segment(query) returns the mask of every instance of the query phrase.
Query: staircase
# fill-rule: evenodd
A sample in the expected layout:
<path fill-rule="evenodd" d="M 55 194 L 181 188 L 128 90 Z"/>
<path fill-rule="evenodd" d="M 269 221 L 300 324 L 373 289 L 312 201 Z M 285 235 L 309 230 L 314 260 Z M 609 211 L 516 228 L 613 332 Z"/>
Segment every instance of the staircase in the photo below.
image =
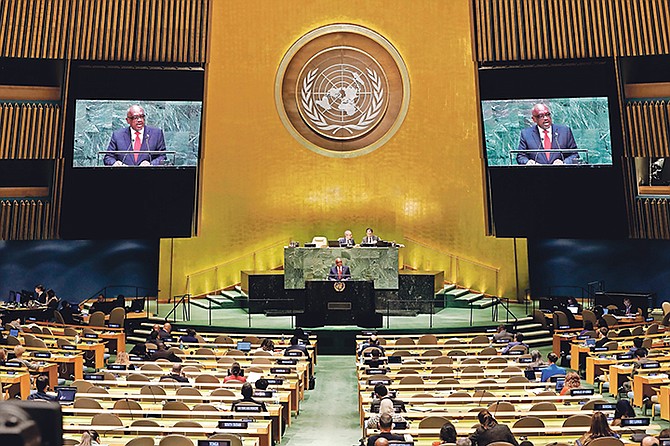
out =
<path fill-rule="evenodd" d="M 217 294 L 209 294 L 199 299 L 191 299 L 191 305 L 207 310 L 212 309 L 212 311 L 217 310 L 239 308 L 245 309 L 247 306 L 247 296 L 237 285 L 234 289 L 224 290 Z"/>

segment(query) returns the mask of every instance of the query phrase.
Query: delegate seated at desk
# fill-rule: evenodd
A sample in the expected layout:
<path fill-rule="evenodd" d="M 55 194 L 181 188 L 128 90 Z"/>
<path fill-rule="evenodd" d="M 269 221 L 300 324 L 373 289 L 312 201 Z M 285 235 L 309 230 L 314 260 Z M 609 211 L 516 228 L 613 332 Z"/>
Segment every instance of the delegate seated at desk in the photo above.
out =
<path fill-rule="evenodd" d="M 340 258 L 335 258 L 335 266 L 331 267 L 328 276 L 328 280 L 335 280 L 339 281 L 344 280 L 351 280 L 351 275 L 350 268 L 344 264 Z"/>
<path fill-rule="evenodd" d="M 352 233 L 349 229 L 344 232 L 344 237 L 339 238 L 338 241 L 340 247 L 351 247 L 355 246 L 355 241 Z"/>

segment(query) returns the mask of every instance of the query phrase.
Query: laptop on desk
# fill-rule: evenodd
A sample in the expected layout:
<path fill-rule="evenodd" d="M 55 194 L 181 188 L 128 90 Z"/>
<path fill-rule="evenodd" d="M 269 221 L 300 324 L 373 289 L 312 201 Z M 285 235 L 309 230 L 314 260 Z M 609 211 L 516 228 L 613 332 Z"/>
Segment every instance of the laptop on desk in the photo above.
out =
<path fill-rule="evenodd" d="M 57 393 L 57 401 L 62 405 L 72 405 L 74 402 L 77 390 L 77 388 L 73 386 L 56 386 L 55 390 Z"/>

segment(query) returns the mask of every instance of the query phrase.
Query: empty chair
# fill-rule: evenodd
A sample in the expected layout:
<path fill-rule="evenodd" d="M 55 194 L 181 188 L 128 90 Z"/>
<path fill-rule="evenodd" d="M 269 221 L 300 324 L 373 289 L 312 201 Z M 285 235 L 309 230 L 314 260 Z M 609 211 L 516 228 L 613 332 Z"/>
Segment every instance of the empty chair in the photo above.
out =
<path fill-rule="evenodd" d="M 59 349 L 62 349 L 64 345 L 65 346 L 69 346 L 73 345 L 70 341 L 64 338 L 58 338 L 56 342 Z"/>
<path fill-rule="evenodd" d="M 638 326 L 634 327 L 631 333 L 634 336 L 642 336 L 644 333 L 644 328 L 641 326 Z"/>
<path fill-rule="evenodd" d="M 151 363 L 149 363 L 141 366 L 140 369 L 142 371 L 153 371 L 162 372 L 163 370 L 159 365 Z"/>
<path fill-rule="evenodd" d="M 78 394 L 83 393 L 87 393 L 88 389 L 93 386 L 90 382 L 83 380 L 75 380 L 71 385 L 77 388 L 77 392 Z"/>
<path fill-rule="evenodd" d="M 406 368 L 400 369 L 397 372 L 398 375 L 418 375 L 419 373 L 420 372 L 415 369 Z"/>
<path fill-rule="evenodd" d="M 461 364 L 468 364 L 473 365 L 480 364 L 480 360 L 476 358 L 466 358 L 461 361 Z"/>
<path fill-rule="evenodd" d="M 226 335 L 220 335 L 215 338 L 214 344 L 235 344 L 234 340 L 230 337 Z"/>
<path fill-rule="evenodd" d="M 252 335 L 247 335 L 241 340 L 244 342 L 249 342 L 252 344 L 260 344 L 260 342 L 261 342 L 259 337 Z"/>
<path fill-rule="evenodd" d="M 245 356 L 244 352 L 241 351 L 237 349 L 230 349 L 224 354 L 227 356 Z M 299 349 L 298 351 L 300 351 Z"/>
<path fill-rule="evenodd" d="M 63 438 L 63 445 L 66 446 L 76 446 L 80 443 L 79 440 L 71 438 Z"/>
<path fill-rule="evenodd" d="M 403 385 L 404 384 L 423 384 L 424 380 L 420 377 L 422 376 L 414 375 L 410 375 L 408 376 L 404 376 L 399 382 L 399 384 Z"/>
<path fill-rule="evenodd" d="M 118 427 L 123 426 L 123 422 L 121 420 L 118 416 L 114 414 L 105 413 L 101 413 L 95 415 L 92 419 L 90 425 L 96 429 L 101 430 L 100 426 Z"/>
<path fill-rule="evenodd" d="M 502 369 L 502 372 L 507 373 L 521 373 L 522 371 L 522 369 L 518 367 L 514 366 L 509 366 Z"/>
<path fill-rule="evenodd" d="M 21 345 L 21 341 L 16 337 L 11 335 L 8 335 L 6 341 L 8 346 L 10 346 Z"/>
<path fill-rule="evenodd" d="M 516 421 L 513 425 L 513 428 L 544 428 L 545 426 L 544 422 L 540 418 L 532 416 L 526 416 Z"/>
<path fill-rule="evenodd" d="M 454 356 L 458 357 L 463 356 L 467 356 L 466 352 L 462 350 L 454 349 L 456 350 L 450 350 L 447 354 L 447 356 Z"/>
<path fill-rule="evenodd" d="M 166 392 L 163 387 L 156 385 L 146 385 L 140 388 L 140 394 L 147 395 L 161 396 L 166 395 Z"/>
<path fill-rule="evenodd" d="M 176 395 L 183 396 L 202 396 L 201 392 L 197 389 L 192 387 L 181 387 L 176 390 Z M 194 401 L 196 400 L 190 399 L 188 400 L 190 401 Z"/>
<path fill-rule="evenodd" d="M 611 327 L 615 325 L 617 325 L 618 321 L 617 320 L 613 315 L 609 314 L 606 314 L 601 317 L 607 322 L 607 323 L 609 327 Z"/>
<path fill-rule="evenodd" d="M 492 442 L 487 445 L 489 446 L 513 446 L 511 443 L 503 441 L 495 441 L 497 442 Z"/>
<path fill-rule="evenodd" d="M 438 344 L 438 340 L 436 336 L 431 334 L 425 334 L 420 337 L 417 343 L 419 345 L 436 345 Z"/>
<path fill-rule="evenodd" d="M 508 359 L 503 357 L 496 357 L 491 359 L 490 359 L 487 364 L 503 364 L 508 362 Z"/>
<path fill-rule="evenodd" d="M 446 378 L 439 381 L 438 380 L 438 384 L 447 385 L 455 384 L 459 384 L 460 383 L 458 379 L 454 378 Z"/>
<path fill-rule="evenodd" d="M 74 403 L 73 406 L 75 408 L 94 409 L 97 409 L 102 410 L 102 407 L 99 402 L 91 398 L 87 398 L 83 397 L 85 398 L 77 398 Z"/>
<path fill-rule="evenodd" d="M 474 392 L 473 397 L 476 398 L 492 397 L 496 396 L 493 393 L 486 390 L 478 390 Z"/>
<path fill-rule="evenodd" d="M 125 446 L 154 446 L 154 440 L 152 437 L 144 436 L 140 436 L 132 439 L 125 444 Z"/>
<path fill-rule="evenodd" d="M 468 392 L 462 391 L 458 391 L 450 394 L 449 394 L 447 398 L 470 398 L 470 394 Z"/>
<path fill-rule="evenodd" d="M 170 418 L 174 418 L 189 417 L 190 415 L 190 409 L 184 402 L 180 401 L 167 401 L 163 406 L 163 411 L 174 411 L 183 412 L 183 414 L 173 415 L 169 415 Z"/>
<path fill-rule="evenodd" d="M 140 420 L 136 420 L 131 423 L 131 426 L 136 427 L 159 427 L 160 425 L 156 421 L 149 419 L 138 419 Z"/>
<path fill-rule="evenodd" d="M 195 383 L 220 383 L 221 381 L 216 376 L 209 374 L 199 374 L 195 379 Z"/>
<path fill-rule="evenodd" d="M 210 396 L 235 396 L 235 394 L 232 390 L 223 388 L 217 388 L 210 393 Z"/>
<path fill-rule="evenodd" d="M 645 338 L 642 343 L 642 347 L 647 349 L 647 350 L 651 349 L 653 339 L 651 338 Z"/>
<path fill-rule="evenodd" d="M 150 378 L 140 373 L 132 373 L 127 376 L 126 381 L 139 382 L 149 382 Z"/>
<path fill-rule="evenodd" d="M 433 398 L 433 395 L 429 393 L 419 393 L 411 396 L 412 399 L 425 398 Z"/>
<path fill-rule="evenodd" d="M 532 314 L 533 318 L 533 322 L 541 324 L 541 325 L 543 329 L 547 329 L 548 327 L 547 320 L 546 316 L 542 310 L 536 309 L 534 309 Z"/>
<path fill-rule="evenodd" d="M 490 342 L 489 338 L 485 335 L 477 335 L 469 342 L 472 344 L 489 344 Z"/>
<path fill-rule="evenodd" d="M 266 365 L 271 364 L 273 363 L 272 359 L 270 359 L 266 357 L 254 357 L 251 363 L 252 364 L 259 364 Z M 266 353 L 270 353 L 268 352 L 263 352 Z"/>
<path fill-rule="evenodd" d="M 96 386 L 92 386 L 88 388 L 87 393 L 96 394 L 109 394 L 108 390 L 102 387 Z"/>
<path fill-rule="evenodd" d="M 602 404 L 607 402 L 607 401 L 600 399 L 593 399 L 582 405 L 582 410 L 594 410 L 595 403 L 596 404 Z"/>
<path fill-rule="evenodd" d="M 562 427 L 589 427 L 591 423 L 591 415 L 584 415 L 580 414 L 578 415 L 573 415 L 569 417 L 563 422 Z"/>
<path fill-rule="evenodd" d="M 233 364 L 235 361 L 235 359 L 230 357 L 226 357 L 224 356 L 217 359 L 217 362 L 221 364 Z"/>
<path fill-rule="evenodd" d="M 500 401 L 490 405 L 488 408 L 489 411 L 493 413 L 502 412 L 515 412 L 516 410 L 515 406 L 512 403 L 504 401 Z"/>
<path fill-rule="evenodd" d="M 268 351 L 262 350 L 257 350 L 251 355 L 256 356 L 272 356 L 272 353 Z"/>
<path fill-rule="evenodd" d="M 496 348 L 492 347 L 487 347 L 478 352 L 478 355 L 483 356 L 493 356 L 497 355 L 497 351 Z M 506 358 L 501 358 L 499 359 L 504 359 L 506 362 Z M 497 358 L 492 358 L 495 359 Z"/>
<path fill-rule="evenodd" d="M 422 419 L 419 423 L 419 429 L 436 428 L 440 428 L 444 425 L 447 420 L 445 417 L 437 416 L 429 416 Z"/>
<path fill-rule="evenodd" d="M 220 410 L 215 406 L 210 404 L 209 404 L 197 404 L 193 407 L 192 411 L 203 411 L 216 412 Z"/>
<path fill-rule="evenodd" d="M 597 323 L 597 319 L 595 314 L 593 311 L 586 309 L 585 308 L 582 312 L 582 318 L 584 322 L 589 321 L 593 324 L 593 327 L 595 327 Z"/>
<path fill-rule="evenodd" d="M 199 422 L 195 421 L 187 420 L 185 421 L 180 421 L 176 422 L 173 426 L 175 428 L 185 427 L 190 428 L 202 428 L 202 426 Z"/>
<path fill-rule="evenodd" d="M 429 349 L 425 351 L 424 351 L 421 356 L 424 357 L 437 357 L 442 356 L 442 354 L 441 350 L 435 349 Z"/>
<path fill-rule="evenodd" d="M 464 367 L 461 371 L 462 374 L 484 374 L 484 370 L 481 366 L 473 365 L 469 365 L 471 366 Z"/>
<path fill-rule="evenodd" d="M 648 327 L 645 334 L 647 335 L 651 335 L 656 334 L 659 332 L 659 326 L 657 323 L 653 323 Z"/>
<path fill-rule="evenodd" d="M 534 404 L 530 409 L 530 411 L 555 411 L 557 410 L 557 406 L 552 402 L 541 402 Z"/>
<path fill-rule="evenodd" d="M 159 446 L 194 446 L 193 441 L 187 437 L 180 435 L 172 434 L 164 437 L 159 441 Z"/>
<path fill-rule="evenodd" d="M 454 362 L 453 358 L 446 356 L 441 356 L 433 359 L 432 363 L 433 365 L 442 364 L 453 364 Z"/>
<path fill-rule="evenodd" d="M 415 345 L 414 339 L 402 337 L 395 341 L 395 345 L 397 346 L 402 345 L 402 346 Z"/>
<path fill-rule="evenodd" d="M 505 382 L 510 383 L 527 383 L 530 381 L 524 376 L 512 376 L 514 377 L 511 377 Z"/>
<path fill-rule="evenodd" d="M 121 327 L 125 327 L 125 321 L 126 315 L 125 308 L 121 307 L 116 307 L 111 311 L 108 323 L 113 325 L 115 324 Z"/>
<path fill-rule="evenodd" d="M 198 373 L 202 370 L 197 366 L 193 365 L 187 365 L 182 367 L 182 372 L 187 373 Z"/>
<path fill-rule="evenodd" d="M 618 342 L 616 341 L 608 341 L 610 342 L 606 342 L 603 346 L 609 350 L 617 350 L 618 348 Z"/>
<path fill-rule="evenodd" d="M 545 390 L 545 391 L 540 392 L 536 395 L 539 396 L 556 396 L 556 392 L 554 391 L 549 390 Z"/>
<path fill-rule="evenodd" d="M 200 356 L 215 356 L 215 354 L 213 350 L 209 348 L 199 348 L 195 350 L 194 354 Z"/>
<path fill-rule="evenodd" d="M 628 337 L 632 336 L 631 330 L 627 328 L 623 328 L 625 329 L 620 330 L 618 334 L 618 337 Z M 594 337 L 596 336 L 592 336 L 590 337 Z"/>
<path fill-rule="evenodd" d="M 515 345 L 509 349 L 509 352 L 515 352 L 519 351 L 523 353 L 521 354 L 524 354 L 528 352 L 528 347 L 524 345 Z"/>
<path fill-rule="evenodd" d="M 139 402 L 131 399 L 122 399 L 124 400 L 119 400 L 114 403 L 113 409 L 118 410 L 137 411 L 141 411 L 142 407 Z"/>
<path fill-rule="evenodd" d="M 90 315 L 90 316 L 88 325 L 94 327 L 104 327 L 105 321 L 105 314 L 101 311 L 97 311 Z"/>
<path fill-rule="evenodd" d="M 569 320 L 567 316 L 564 312 L 560 311 L 555 311 L 553 314 L 553 324 L 555 329 L 562 327 L 570 326 Z"/>
<path fill-rule="evenodd" d="M 449 366 L 439 366 L 432 369 L 431 374 L 448 374 L 453 373 L 453 368 Z"/>

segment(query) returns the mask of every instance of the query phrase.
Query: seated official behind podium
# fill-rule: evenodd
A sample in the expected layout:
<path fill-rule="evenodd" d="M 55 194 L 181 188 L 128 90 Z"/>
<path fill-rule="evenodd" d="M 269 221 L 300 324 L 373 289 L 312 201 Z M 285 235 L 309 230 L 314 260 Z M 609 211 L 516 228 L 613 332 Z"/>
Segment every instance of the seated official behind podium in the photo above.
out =
<path fill-rule="evenodd" d="M 373 230 L 372 228 L 367 228 L 366 231 L 366 236 L 362 238 L 361 244 L 375 244 L 380 241 L 380 237 L 374 235 Z"/>
<path fill-rule="evenodd" d="M 328 280 L 337 280 L 335 281 L 350 280 L 351 278 L 351 274 L 349 266 L 343 265 L 341 258 L 335 258 L 335 266 L 331 267 L 328 276 Z"/>
<path fill-rule="evenodd" d="M 352 233 L 349 229 L 344 232 L 344 237 L 342 237 L 338 239 L 339 245 L 341 247 L 351 247 L 355 246 L 355 241 L 353 237 Z"/>

